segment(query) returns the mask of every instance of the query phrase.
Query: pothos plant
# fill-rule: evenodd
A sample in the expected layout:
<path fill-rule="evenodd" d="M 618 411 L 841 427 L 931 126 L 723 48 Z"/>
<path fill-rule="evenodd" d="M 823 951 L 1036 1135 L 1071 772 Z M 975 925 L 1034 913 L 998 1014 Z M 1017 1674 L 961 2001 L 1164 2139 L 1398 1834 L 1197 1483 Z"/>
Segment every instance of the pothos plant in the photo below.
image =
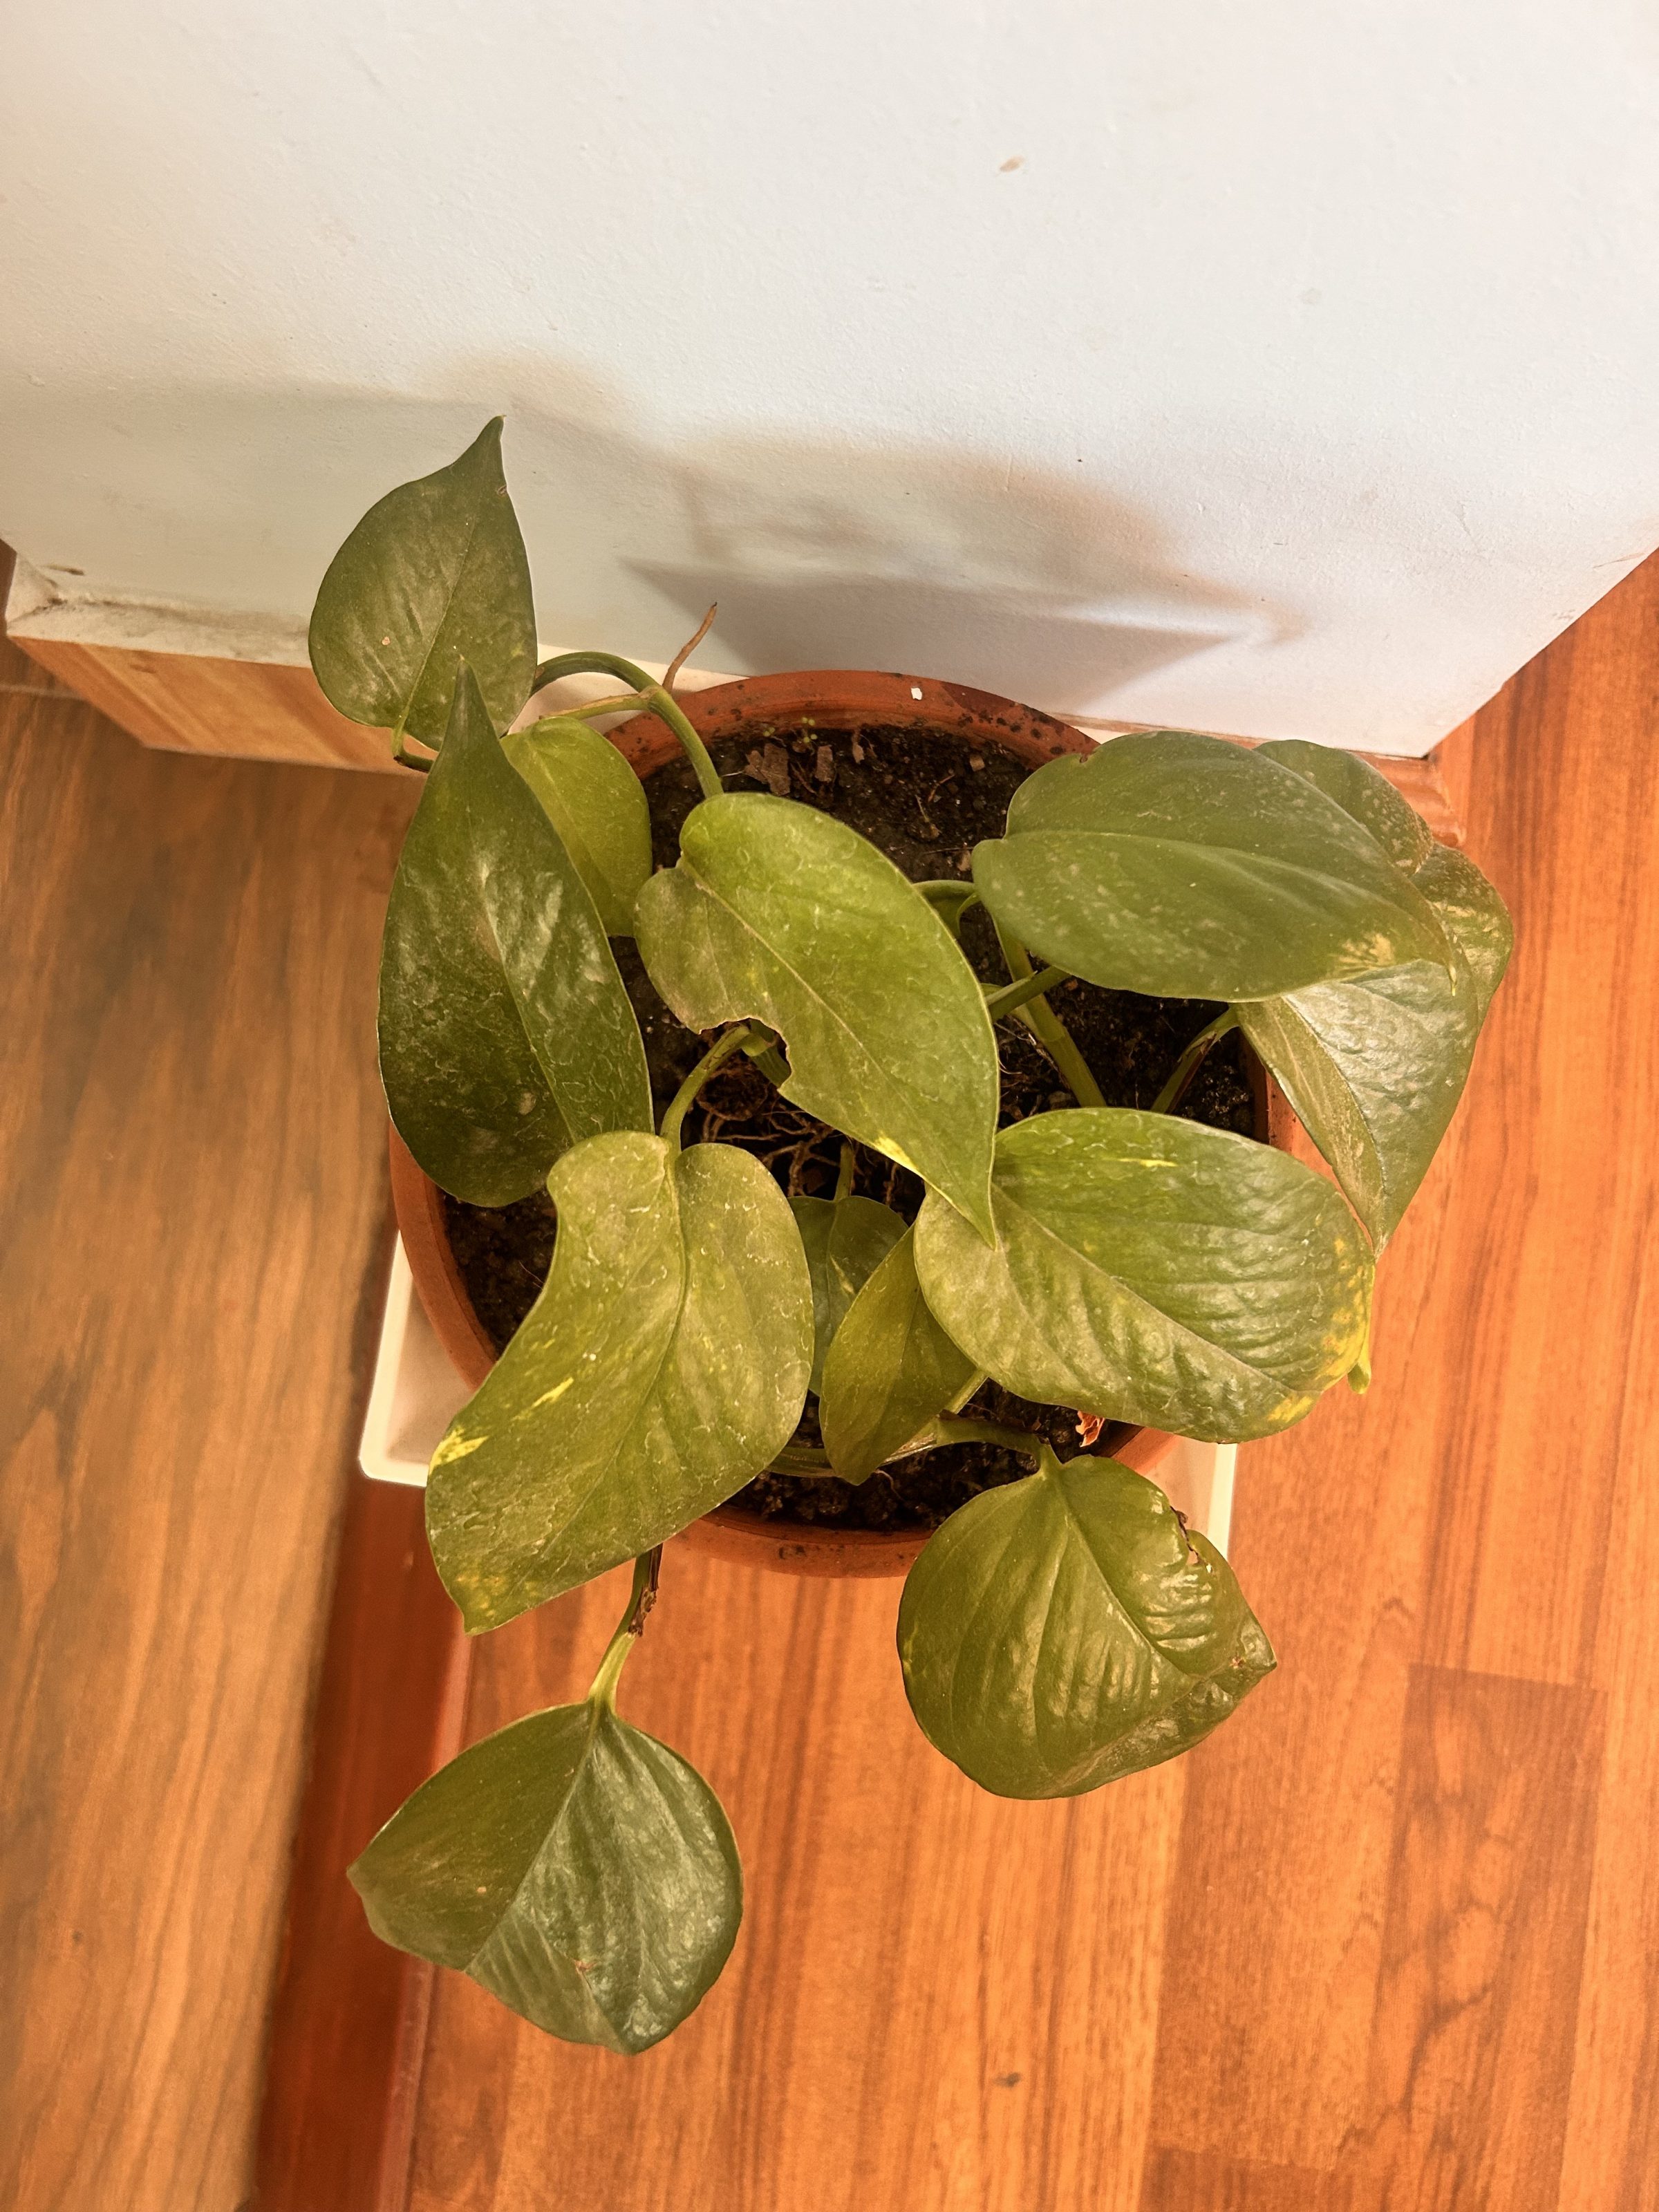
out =
<path fill-rule="evenodd" d="M 1493 888 L 1354 755 L 1297 741 L 1247 748 L 1188 732 L 1127 736 L 1031 773 L 964 881 L 915 884 L 850 826 L 787 797 L 728 791 L 671 688 L 610 653 L 574 653 L 538 665 L 528 563 L 503 478 L 498 420 L 452 465 L 392 492 L 362 520 L 326 572 L 310 629 L 313 665 L 330 700 L 426 774 L 388 902 L 380 979 L 380 1060 L 392 1121 L 425 1172 L 460 1200 L 497 1207 L 545 1185 L 557 1211 L 551 1270 L 533 1309 L 433 1455 L 426 1504 L 432 1555 L 471 1632 L 489 1631 L 630 1559 L 633 1593 L 584 1701 L 526 1717 L 466 1750 L 412 1796 L 351 1869 L 375 1929 L 392 1944 L 466 1972 L 544 2030 L 632 2053 L 684 2019 L 721 1971 L 741 1917 L 740 1862 L 718 1800 L 685 1759 L 617 1717 L 617 1682 L 655 1592 L 661 1545 L 765 1470 L 828 1469 L 853 1484 L 904 1452 L 975 1438 L 1025 1454 L 1030 1475 L 975 1496 L 931 1536 L 903 1587 L 896 1642 L 909 1705 L 930 1741 L 984 1788 L 1017 1798 L 1073 1796 L 1178 1753 L 1219 1723 L 1275 1662 L 1226 1562 L 1140 1474 L 963 1413 L 987 1376 L 1024 1400 L 1217 1441 L 1265 1437 L 1300 1419 L 1334 1382 L 1365 1381 L 1373 1269 L 1448 1126 L 1510 941 Z M 830 1127 L 915 1171 L 926 1193 L 914 1219 L 849 1191 L 792 1200 L 750 1152 L 682 1136 L 700 1085 L 738 1052 Z M 1112 1109 L 1047 995 L 1061 979 L 1220 1006 L 1151 1110 Z M 1201 1053 L 1235 1025 L 1278 1079 L 1335 1180 L 1266 1145 L 1170 1115 Z M 684 748 L 702 790 L 672 866 L 653 870 L 646 795 L 593 719 L 625 708 L 660 716 Z M 638 1024 L 611 941 L 631 936 L 656 992 L 708 1048 L 658 1122 Z M 1042 1042 L 1077 1103 L 1000 1127 L 999 1024 L 1017 1019 Z M 580 671 L 608 674 L 623 690 L 518 729 L 532 693 Z M 1008 981 L 982 984 L 959 944 L 963 908 L 977 901 L 994 921 Z M 814 1393 L 821 1449 L 796 1435 Z"/>

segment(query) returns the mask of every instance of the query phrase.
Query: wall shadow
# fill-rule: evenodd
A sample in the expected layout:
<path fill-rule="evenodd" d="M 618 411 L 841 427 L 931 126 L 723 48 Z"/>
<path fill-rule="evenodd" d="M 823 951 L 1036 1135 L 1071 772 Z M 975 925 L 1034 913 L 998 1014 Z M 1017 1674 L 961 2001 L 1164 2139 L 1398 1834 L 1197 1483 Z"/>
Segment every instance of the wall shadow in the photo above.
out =
<path fill-rule="evenodd" d="M 721 612 L 699 662 L 738 673 L 802 665 L 891 667 L 1005 690 L 1054 711 L 1110 715 L 1115 690 L 1148 672 L 1227 642 L 1277 641 L 1297 634 L 1297 611 L 1249 599 L 1191 572 L 1154 517 L 1100 485 L 933 443 L 788 436 L 775 429 L 677 434 L 587 372 L 544 360 L 456 359 L 442 380 L 454 398 L 291 386 L 0 392 L 0 484 L 6 448 L 33 441 L 33 460 L 15 482 L 51 484 L 49 519 L 35 497 L 6 498 L 0 520 L 35 565 L 83 568 L 81 590 L 303 620 L 325 564 L 358 514 L 388 487 L 453 458 L 492 411 L 506 413 L 508 477 L 529 544 L 543 639 L 668 659 L 713 599 Z"/>

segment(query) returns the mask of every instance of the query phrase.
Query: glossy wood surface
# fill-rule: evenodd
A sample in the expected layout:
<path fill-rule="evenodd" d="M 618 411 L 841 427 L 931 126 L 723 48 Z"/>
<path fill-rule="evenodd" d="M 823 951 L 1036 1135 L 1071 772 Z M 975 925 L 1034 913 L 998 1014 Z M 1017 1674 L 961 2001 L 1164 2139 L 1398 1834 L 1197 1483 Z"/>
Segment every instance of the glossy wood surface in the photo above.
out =
<path fill-rule="evenodd" d="M 146 745 L 156 749 L 245 759 L 292 762 L 380 771 L 412 783 L 414 774 L 393 763 L 383 733 L 364 728 L 340 714 L 325 698 L 309 666 L 244 661 L 82 643 L 64 639 L 27 639 L 20 642 L 27 655 Z"/>
<path fill-rule="evenodd" d="M 1512 900 L 1522 944 L 1454 1135 L 1385 1266 L 1374 1389 L 1243 1455 L 1233 1550 L 1244 1584 L 1279 1645 L 1281 1672 L 1191 1759 L 1070 1805 L 1015 1806 L 985 1797 L 927 1752 L 908 1720 L 891 1650 L 895 1591 L 774 1582 L 671 1552 L 662 1602 L 624 1686 L 623 1710 L 703 1766 L 730 1808 L 749 1867 L 748 1917 L 732 1968 L 684 2033 L 634 2063 L 549 2044 L 457 1976 L 439 1976 L 428 2033 L 408 2202 L 420 2212 L 769 2212 L 772 2207 L 990 2212 L 1635 2212 L 1659 2203 L 1659 1880 L 1652 1846 L 1659 1769 L 1659 1522 L 1650 1498 L 1659 1438 L 1653 1249 L 1659 1085 L 1659 566 L 1650 566 L 1531 667 L 1457 741 L 1469 845 Z M 616 1587 L 574 1597 L 483 1642 L 474 1656 L 471 1730 L 580 1692 L 619 1600 Z"/>
<path fill-rule="evenodd" d="M 253 2106 L 329 1574 L 380 1291 L 383 1141 L 367 1029 L 379 910 L 406 797 L 392 781 L 147 756 L 14 668 L 6 696 L 7 1128 L 5 1561 L 6 1837 L 0 1876 L 8 2002 L 0 2028 L 0 2204 L 276 2212 L 1656 2212 L 1659 2205 L 1659 1534 L 1653 1141 L 1659 1108 L 1659 568 L 1650 563 L 1514 682 L 1443 760 L 1470 845 L 1514 903 L 1522 946 L 1448 1150 L 1387 1261 L 1375 1388 L 1243 1458 L 1233 1553 L 1283 1663 L 1231 1724 L 1190 1759 L 1071 1806 L 1013 1807 L 981 1796 L 927 1752 L 908 1720 L 891 1653 L 893 1589 L 765 1577 L 670 1550 L 663 1601 L 623 1686 L 623 1710 L 702 1765 L 731 1807 L 749 1866 L 748 1917 L 731 1972 L 683 2035 L 636 2063 L 550 2045 L 451 1975 L 430 1993 L 360 1940 L 340 1870 L 403 1790 L 396 1763 L 438 1719 L 444 1681 L 412 1583 L 410 1531 L 367 1499 L 327 1661 L 276 2043 L 263 2188 L 252 2194 Z M 471 1731 L 581 1687 L 621 1601 L 617 1577 L 474 1648 Z"/>
<path fill-rule="evenodd" d="M 378 919 L 409 801 L 393 782 L 149 754 L 0 647 L 0 902 L 7 957 L 0 965 L 0 2205 L 13 2212 L 229 2212 L 250 2197 L 261 2069 L 318 1660 L 389 1232 L 370 1028 Z"/>

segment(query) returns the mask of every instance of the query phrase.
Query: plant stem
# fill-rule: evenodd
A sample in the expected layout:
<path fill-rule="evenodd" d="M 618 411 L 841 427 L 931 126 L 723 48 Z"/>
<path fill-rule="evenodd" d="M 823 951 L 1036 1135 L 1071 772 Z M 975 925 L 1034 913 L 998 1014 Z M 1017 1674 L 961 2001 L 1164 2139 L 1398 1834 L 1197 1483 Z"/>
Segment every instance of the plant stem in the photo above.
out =
<path fill-rule="evenodd" d="M 1011 1014 L 1060 982 L 1070 980 L 1071 972 L 1059 967 L 1047 966 L 1042 969 L 1017 978 L 1006 985 L 988 994 L 985 1001 L 987 1012 L 994 1021 Z"/>
<path fill-rule="evenodd" d="M 833 1195 L 833 1202 L 838 1204 L 848 1196 L 851 1191 L 856 1167 L 856 1154 L 853 1144 L 843 1138 L 842 1145 L 837 1179 Z"/>
<path fill-rule="evenodd" d="M 823 1449 L 809 1445 L 788 1444 L 781 1449 L 771 1463 L 772 1470 L 784 1473 L 820 1474 L 830 1471 L 828 1454 Z"/>
<path fill-rule="evenodd" d="M 750 1023 L 750 1038 L 744 1046 L 744 1052 L 764 1075 L 776 1086 L 781 1087 L 788 1079 L 790 1070 L 778 1047 L 776 1034 L 762 1024 Z"/>
<path fill-rule="evenodd" d="M 690 656 L 708 633 L 717 616 L 718 602 L 711 605 L 696 632 L 681 647 L 667 667 L 663 678 L 663 689 L 672 693 L 679 673 Z"/>
<path fill-rule="evenodd" d="M 637 692 L 627 692 L 581 702 L 559 709 L 559 719 L 588 720 L 624 712 L 637 713 L 640 706 L 640 697 Z"/>
<path fill-rule="evenodd" d="M 1166 1082 L 1149 1110 L 1154 1113 L 1170 1113 L 1179 1105 L 1196 1073 L 1213 1045 L 1239 1023 L 1237 1011 L 1230 1007 L 1209 1024 L 1185 1048 Z"/>
<path fill-rule="evenodd" d="M 586 1698 L 588 1704 L 614 1711 L 617 1688 L 622 1670 L 657 1600 L 662 1551 L 659 1545 L 635 1560 L 632 1586 L 627 1607 L 600 1662 Z"/>
<path fill-rule="evenodd" d="M 1044 996 L 1039 996 L 1018 1011 L 1018 1018 L 1045 1048 L 1081 1107 L 1105 1107 L 1106 1100 L 1097 1081 L 1063 1021 Z M 1012 976 L 1018 981 L 1032 975 L 1032 964 L 1024 945 L 998 927 L 997 935 Z"/>
<path fill-rule="evenodd" d="M 958 1414 L 988 1379 L 987 1370 L 976 1369 L 967 1382 L 950 1401 L 944 1410 L 947 1415 Z"/>
<path fill-rule="evenodd" d="M 940 1416 L 933 1424 L 933 1434 L 939 1444 L 981 1442 L 1012 1450 L 1038 1461 L 1048 1448 L 1039 1436 L 994 1424 Z"/>
<path fill-rule="evenodd" d="M 721 795 L 724 787 L 702 739 L 670 693 L 635 665 L 618 656 L 601 652 L 576 652 L 559 656 L 538 666 L 532 682 L 532 694 L 550 682 L 577 673 L 601 672 L 614 675 L 635 687 L 640 709 L 656 714 L 675 733 L 689 757 L 705 799 Z"/>
<path fill-rule="evenodd" d="M 705 1054 L 682 1084 L 663 1116 L 659 1133 L 676 1152 L 679 1149 L 684 1121 L 702 1085 L 724 1061 L 743 1047 L 753 1032 L 746 1023 L 726 1032 Z"/>

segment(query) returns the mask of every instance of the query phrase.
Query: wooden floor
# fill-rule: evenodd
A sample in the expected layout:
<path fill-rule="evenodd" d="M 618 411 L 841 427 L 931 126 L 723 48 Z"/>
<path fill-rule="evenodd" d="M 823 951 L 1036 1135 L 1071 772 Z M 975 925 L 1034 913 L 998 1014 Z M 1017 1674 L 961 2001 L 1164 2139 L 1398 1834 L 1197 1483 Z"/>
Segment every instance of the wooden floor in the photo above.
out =
<path fill-rule="evenodd" d="M 377 921 L 411 795 L 392 780 L 149 754 L 0 647 L 1 1018 L 7 1078 L 0 1092 L 0 2200 L 6 2212 L 229 2212 L 248 2198 L 264 2033 L 319 1641 L 388 1232 L 371 1032 Z"/>
<path fill-rule="evenodd" d="M 896 1588 L 788 1583 L 669 1553 L 662 1602 L 624 1683 L 623 1711 L 693 1758 L 725 1797 L 746 1857 L 749 1913 L 732 1969 L 685 2032 L 637 2062 L 566 2049 L 520 2027 L 464 1979 L 441 1975 L 420 2052 L 410 2161 L 380 2212 L 1659 2212 L 1659 1323 L 1650 1249 L 1659 1206 L 1659 574 L 1652 562 L 1522 674 L 1452 750 L 1470 847 L 1512 901 L 1521 945 L 1453 1139 L 1385 1265 L 1374 1389 L 1243 1455 L 1233 1557 L 1283 1664 L 1231 1723 L 1190 1759 L 1071 1805 L 1016 1807 L 982 1796 L 926 1749 L 906 1717 L 891 1647 Z M 407 793 L 371 777 L 145 757 L 75 706 L 17 697 L 7 709 L 8 1086 L 5 1529 L 9 1569 L 5 1928 L 21 1962 L 2 2016 L 0 2205 L 233 2212 L 246 2191 L 255 2074 L 327 1561 L 364 1372 L 365 1272 L 383 1232 L 367 1014 L 378 903 Z M 482 1642 L 467 1723 L 475 1733 L 584 1686 L 620 1600 L 615 1578 Z"/>

